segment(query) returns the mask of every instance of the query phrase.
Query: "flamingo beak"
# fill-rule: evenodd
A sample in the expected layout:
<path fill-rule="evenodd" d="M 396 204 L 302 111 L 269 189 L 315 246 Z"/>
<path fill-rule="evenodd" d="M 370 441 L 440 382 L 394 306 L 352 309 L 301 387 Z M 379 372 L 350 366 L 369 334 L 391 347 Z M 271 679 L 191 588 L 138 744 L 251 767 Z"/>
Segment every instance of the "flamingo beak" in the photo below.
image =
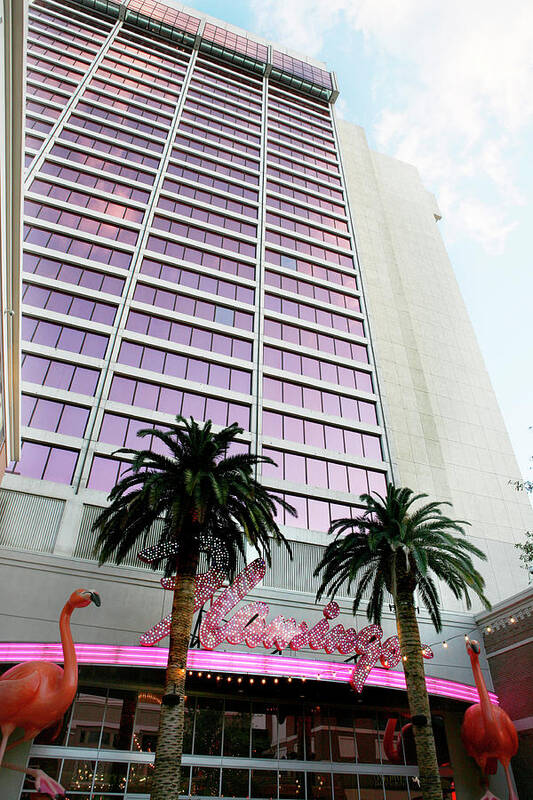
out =
<path fill-rule="evenodd" d="M 93 603 L 98 607 L 102 606 L 101 605 L 101 600 L 99 594 L 95 592 L 90 592 L 90 598 Z"/>

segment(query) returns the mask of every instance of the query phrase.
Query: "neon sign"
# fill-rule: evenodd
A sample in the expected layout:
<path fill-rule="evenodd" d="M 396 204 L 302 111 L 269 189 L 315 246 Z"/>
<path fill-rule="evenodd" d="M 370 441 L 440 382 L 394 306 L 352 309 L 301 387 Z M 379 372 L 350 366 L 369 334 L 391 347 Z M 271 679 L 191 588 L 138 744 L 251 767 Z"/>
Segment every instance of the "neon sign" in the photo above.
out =
<path fill-rule="evenodd" d="M 352 670 L 350 683 L 357 692 L 361 692 L 370 671 L 379 661 L 384 668 L 390 670 L 399 664 L 401 656 L 398 636 L 393 636 L 382 642 L 383 630 L 379 625 L 369 625 L 358 632 L 353 628 L 345 629 L 341 623 L 331 627 L 329 623 L 341 613 L 337 603 L 332 601 L 323 608 L 321 619 L 311 627 L 304 621 L 298 623 L 294 618 L 286 618 L 280 615 L 268 622 L 269 606 L 262 602 L 251 602 L 237 610 L 228 621 L 228 615 L 264 577 L 267 564 L 261 559 L 257 559 L 246 567 L 224 591 L 214 600 L 214 594 L 223 584 L 223 574 L 217 570 L 212 570 L 196 578 L 195 591 L 195 612 L 210 598 L 212 602 L 200 625 L 199 637 L 201 645 L 207 650 L 212 650 L 224 642 L 233 645 L 245 644 L 250 648 L 261 646 L 282 651 L 288 647 L 295 652 L 307 647 L 313 650 L 323 650 L 328 654 L 338 653 L 342 655 L 356 654 L 358 658 Z M 170 614 L 164 619 L 140 637 L 140 645 L 151 646 L 169 634 Z M 174 579 L 162 579 L 162 585 L 168 589 L 174 589 Z M 434 658 L 429 646 L 423 646 L 423 658 Z"/>

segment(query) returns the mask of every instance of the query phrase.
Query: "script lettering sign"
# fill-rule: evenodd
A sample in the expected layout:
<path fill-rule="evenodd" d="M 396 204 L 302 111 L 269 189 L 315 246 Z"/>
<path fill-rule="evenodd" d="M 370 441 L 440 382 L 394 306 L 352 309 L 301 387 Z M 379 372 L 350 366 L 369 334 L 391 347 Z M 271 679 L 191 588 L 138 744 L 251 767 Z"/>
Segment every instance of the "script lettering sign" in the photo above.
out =
<path fill-rule="evenodd" d="M 195 592 L 195 610 L 199 609 L 207 600 L 212 599 L 211 606 L 202 619 L 199 634 L 201 646 L 210 651 L 224 642 L 234 645 L 244 644 L 251 648 L 262 646 L 268 649 L 274 648 L 281 651 L 288 648 L 294 651 L 306 648 L 344 655 L 354 654 L 358 656 L 350 681 L 356 691 L 361 692 L 369 672 L 379 661 L 384 668 L 391 669 L 399 663 L 401 657 L 398 636 L 393 636 L 382 642 L 383 630 L 379 625 L 369 625 L 358 632 L 353 628 L 345 629 L 341 623 L 330 627 L 330 622 L 340 614 L 340 608 L 335 601 L 330 602 L 322 609 L 322 618 L 311 627 L 304 621 L 298 622 L 293 618 L 286 618 L 280 615 L 269 621 L 269 605 L 263 602 L 250 602 L 229 615 L 251 590 L 261 582 L 265 574 L 267 564 L 261 559 L 257 559 L 246 567 L 217 598 L 213 599 L 216 592 L 222 585 L 223 577 L 220 572 L 213 570 L 197 577 Z M 140 637 L 140 645 L 151 646 L 169 634 L 170 615 Z M 162 584 L 167 589 L 174 589 L 174 579 L 163 579 Z M 423 647 L 423 658 L 432 658 L 433 654 L 428 646 Z"/>

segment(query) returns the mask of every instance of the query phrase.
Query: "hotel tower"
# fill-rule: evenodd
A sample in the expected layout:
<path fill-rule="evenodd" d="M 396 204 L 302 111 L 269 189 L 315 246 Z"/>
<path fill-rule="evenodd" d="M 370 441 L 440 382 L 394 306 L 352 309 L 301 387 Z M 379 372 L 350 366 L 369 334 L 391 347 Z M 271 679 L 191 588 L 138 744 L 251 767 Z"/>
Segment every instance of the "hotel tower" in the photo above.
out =
<path fill-rule="evenodd" d="M 222 427 L 237 421 L 244 431 L 236 448 L 270 456 L 278 466 L 263 466 L 261 480 L 297 507 L 298 519 L 281 520 L 295 559 L 275 548 L 272 566 L 248 597 L 268 605 L 268 620 L 280 615 L 313 625 L 324 619 L 313 572 L 324 550 L 330 520 L 350 514 L 361 492 L 382 492 L 388 479 L 453 503 L 453 516 L 470 520 L 472 538 L 489 556 L 483 568 L 492 602 L 528 584 L 513 547 L 531 522 L 529 504 L 507 484 L 519 471 L 438 228 L 439 210 L 412 167 L 369 150 L 362 129 L 336 119 L 333 106 L 339 93 L 334 74 L 316 63 L 190 9 L 144 0 L 36 0 L 28 8 L 22 310 L 22 447 L 19 461 L 9 463 L 0 492 L 1 656 L 5 665 L 30 658 L 62 659 L 56 620 L 67 596 L 80 585 L 101 593 L 103 607 L 80 611 L 72 621 L 80 665 L 80 691 L 55 741 L 43 736 L 27 747 L 30 760 L 61 781 L 71 800 L 148 800 L 157 730 L 165 646 L 139 647 L 139 638 L 170 611 L 170 595 L 135 557 L 121 567 L 95 565 L 92 524 L 128 462 L 116 449 L 138 446 L 137 430 L 172 423 L 177 413 Z M 182 795 L 291 800 L 404 800 L 418 798 L 417 769 L 401 751 L 393 762 L 382 747 L 387 720 L 408 715 L 401 670 L 373 666 L 361 694 L 349 688 L 355 653 L 226 644 L 207 651 L 194 636 L 191 649 Z M 463 637 L 477 628 L 473 616 L 442 590 L 444 633 L 436 635 L 422 607 L 418 610 L 423 639 L 435 653 L 426 665 L 445 796 L 473 800 L 480 792 L 476 768 L 461 749 L 459 727 L 466 704 L 477 699 Z M 353 619 L 347 593 L 338 597 L 338 622 L 361 631 L 368 623 L 363 613 Z M 386 600 L 383 639 L 395 634 L 392 603 Z M 29 783 L 7 800 L 33 797 Z"/>

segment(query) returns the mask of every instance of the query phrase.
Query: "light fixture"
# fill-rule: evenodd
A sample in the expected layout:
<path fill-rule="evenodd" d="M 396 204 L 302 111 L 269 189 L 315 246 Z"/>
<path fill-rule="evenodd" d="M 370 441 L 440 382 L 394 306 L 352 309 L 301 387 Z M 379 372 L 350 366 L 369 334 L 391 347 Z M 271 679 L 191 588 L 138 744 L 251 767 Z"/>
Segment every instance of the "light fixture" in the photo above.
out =
<path fill-rule="evenodd" d="M 443 641 L 443 643 L 442 644 L 444 649 L 447 649 L 448 648 L 448 644 L 447 641 Z"/>

